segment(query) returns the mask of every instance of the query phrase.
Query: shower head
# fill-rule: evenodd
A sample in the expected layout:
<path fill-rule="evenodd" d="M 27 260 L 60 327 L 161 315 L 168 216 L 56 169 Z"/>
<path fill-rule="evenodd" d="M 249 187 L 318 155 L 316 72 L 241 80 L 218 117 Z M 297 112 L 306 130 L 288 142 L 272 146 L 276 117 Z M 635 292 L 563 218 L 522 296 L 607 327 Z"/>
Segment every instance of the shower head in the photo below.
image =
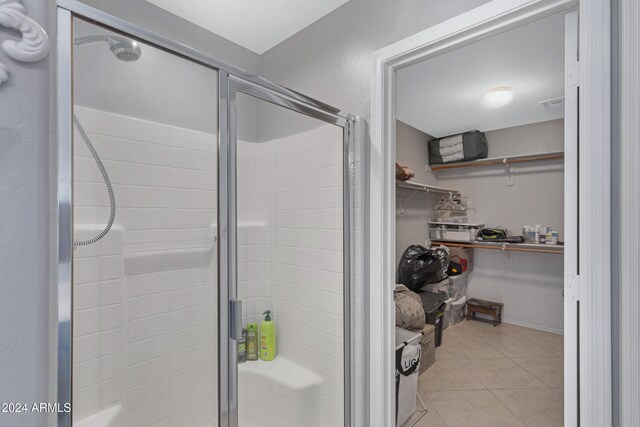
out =
<path fill-rule="evenodd" d="M 77 47 L 83 45 L 101 42 L 104 42 L 108 44 L 111 51 L 116 57 L 118 59 L 125 62 L 132 62 L 138 60 L 142 53 L 141 47 L 139 45 L 136 41 L 120 36 L 114 35 L 96 35 L 92 36 L 87 36 L 78 38 L 74 40 L 74 46 Z"/>
<path fill-rule="evenodd" d="M 127 62 L 132 62 L 138 60 L 140 57 L 142 52 L 140 47 L 136 41 L 126 39 L 124 40 L 111 42 L 109 43 L 111 52 L 120 60 Z"/>

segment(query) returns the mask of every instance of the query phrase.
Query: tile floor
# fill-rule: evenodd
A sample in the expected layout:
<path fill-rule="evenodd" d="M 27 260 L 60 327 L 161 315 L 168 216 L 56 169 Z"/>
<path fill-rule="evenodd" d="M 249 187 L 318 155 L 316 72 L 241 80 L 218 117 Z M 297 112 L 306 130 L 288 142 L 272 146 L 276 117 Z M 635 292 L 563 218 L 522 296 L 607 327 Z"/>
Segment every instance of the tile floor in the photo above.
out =
<path fill-rule="evenodd" d="M 554 427 L 563 425 L 563 336 L 503 323 L 495 327 L 487 323 L 465 320 L 458 324 L 445 329 L 442 346 L 436 349 L 436 363 L 419 377 L 418 389 L 430 412 L 417 423 L 416 427 L 438 426 L 455 427 L 473 426 L 478 427 L 500 427 L 515 426 L 538 427 Z"/>

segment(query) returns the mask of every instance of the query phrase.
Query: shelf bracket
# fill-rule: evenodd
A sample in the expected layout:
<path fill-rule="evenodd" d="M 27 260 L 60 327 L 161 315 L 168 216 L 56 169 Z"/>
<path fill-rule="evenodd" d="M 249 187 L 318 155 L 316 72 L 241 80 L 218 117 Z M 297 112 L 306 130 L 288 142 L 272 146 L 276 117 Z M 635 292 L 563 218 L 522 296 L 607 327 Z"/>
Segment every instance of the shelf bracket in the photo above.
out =
<path fill-rule="evenodd" d="M 413 190 L 408 197 L 407 197 L 403 200 L 401 200 L 399 205 L 398 215 L 402 216 L 406 215 L 405 204 L 407 202 L 415 196 L 415 195 L 418 191 L 417 190 Z M 429 189 L 425 189 L 425 190 L 428 194 L 430 191 Z"/>
<path fill-rule="evenodd" d="M 512 254 L 507 245 L 508 244 L 503 244 L 502 247 L 502 251 L 503 251 L 505 255 L 505 259 L 504 263 L 506 268 L 512 268 L 513 266 L 513 261 Z"/>
<path fill-rule="evenodd" d="M 505 165 L 506 169 L 507 178 L 507 182 L 506 187 L 511 187 L 515 186 L 515 181 L 511 164 L 507 158 L 503 158 L 503 162 L 501 162 Z"/>

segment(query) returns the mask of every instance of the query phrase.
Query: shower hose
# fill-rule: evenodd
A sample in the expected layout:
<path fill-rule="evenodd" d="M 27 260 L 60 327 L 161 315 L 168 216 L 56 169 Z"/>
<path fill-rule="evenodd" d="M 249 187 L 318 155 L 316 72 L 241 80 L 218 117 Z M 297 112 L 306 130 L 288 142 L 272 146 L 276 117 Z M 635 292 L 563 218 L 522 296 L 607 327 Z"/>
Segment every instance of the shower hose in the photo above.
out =
<path fill-rule="evenodd" d="M 107 235 L 111 228 L 114 222 L 116 211 L 115 197 L 114 195 L 113 188 L 106 170 L 98 154 L 86 133 L 74 113 L 73 120 L 74 124 L 91 154 L 100 171 L 108 192 L 110 203 L 110 212 L 108 221 L 104 228 L 100 233 L 89 239 L 85 240 L 78 240 L 74 241 L 74 246 L 83 246 L 90 245 L 97 242 Z"/>

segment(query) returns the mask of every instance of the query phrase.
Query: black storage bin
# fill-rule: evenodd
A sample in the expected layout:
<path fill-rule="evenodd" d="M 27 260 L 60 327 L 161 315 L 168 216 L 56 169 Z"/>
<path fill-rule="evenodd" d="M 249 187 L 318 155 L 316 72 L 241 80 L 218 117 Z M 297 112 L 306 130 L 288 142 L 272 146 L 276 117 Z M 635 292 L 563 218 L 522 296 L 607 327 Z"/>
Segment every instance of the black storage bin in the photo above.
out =
<path fill-rule="evenodd" d="M 428 142 L 429 154 L 429 164 L 433 165 L 438 164 L 461 162 L 487 158 L 488 154 L 488 146 L 486 137 L 484 133 L 477 130 L 466 132 L 432 140 Z"/>
<path fill-rule="evenodd" d="M 442 344 L 443 322 L 443 317 L 445 312 L 447 295 L 425 291 L 418 293 L 422 301 L 425 312 L 426 323 L 430 324 L 435 326 L 435 346 L 438 347 Z"/>

